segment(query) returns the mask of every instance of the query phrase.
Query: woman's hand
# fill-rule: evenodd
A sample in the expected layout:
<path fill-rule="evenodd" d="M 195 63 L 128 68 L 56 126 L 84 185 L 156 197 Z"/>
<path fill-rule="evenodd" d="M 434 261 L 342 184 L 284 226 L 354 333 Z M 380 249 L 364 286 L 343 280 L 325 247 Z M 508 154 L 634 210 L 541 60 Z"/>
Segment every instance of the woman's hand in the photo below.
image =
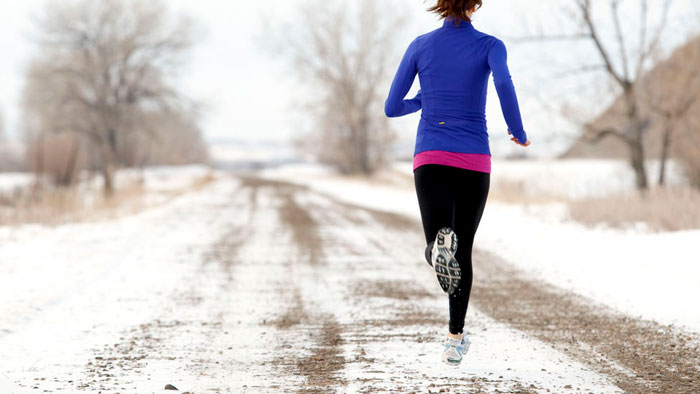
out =
<path fill-rule="evenodd" d="M 528 147 L 531 143 L 528 138 L 528 140 L 524 143 L 521 143 L 517 138 L 513 137 L 511 137 L 511 141 L 512 141 L 519 145 L 524 147 Z M 508 133 L 508 134 L 512 136 L 512 134 L 509 130 Z"/>

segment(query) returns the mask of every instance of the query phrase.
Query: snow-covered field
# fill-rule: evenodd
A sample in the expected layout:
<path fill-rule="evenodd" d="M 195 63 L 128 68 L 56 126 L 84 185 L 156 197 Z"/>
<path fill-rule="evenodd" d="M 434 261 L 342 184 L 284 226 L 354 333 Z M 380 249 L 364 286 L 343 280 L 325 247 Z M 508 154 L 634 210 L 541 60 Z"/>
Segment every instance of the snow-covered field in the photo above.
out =
<path fill-rule="evenodd" d="M 50 226 L 32 225 L 0 226 L 0 393 L 51 392 L 162 392 L 167 383 L 184 391 L 241 393 L 314 392 L 372 393 L 379 392 L 522 392 L 693 392 L 700 383 L 698 345 L 700 318 L 694 300 L 700 299 L 700 266 L 693 248 L 700 240 L 700 230 L 666 233 L 582 227 L 569 219 L 564 204 L 517 204 L 489 201 L 476 241 L 475 286 L 465 329 L 473 344 L 461 368 L 447 368 L 438 361 L 447 321 L 446 301 L 422 255 L 424 244 L 410 166 L 399 162 L 392 171 L 373 178 L 342 178 L 319 166 L 295 164 L 233 175 L 200 167 L 148 169 L 145 173 L 121 173 L 121 184 L 142 176 L 151 204 L 117 218 Z M 546 182 L 532 184 L 542 190 L 591 195 L 597 178 L 592 168 L 611 170 L 618 164 L 569 163 L 550 172 L 550 182 L 562 181 L 560 189 Z M 495 163 L 493 177 L 543 171 L 553 163 Z M 582 175 L 593 189 L 579 189 L 563 167 Z M 187 191 L 194 181 L 209 174 L 215 180 Z M 622 186 L 601 185 L 611 192 Z"/>

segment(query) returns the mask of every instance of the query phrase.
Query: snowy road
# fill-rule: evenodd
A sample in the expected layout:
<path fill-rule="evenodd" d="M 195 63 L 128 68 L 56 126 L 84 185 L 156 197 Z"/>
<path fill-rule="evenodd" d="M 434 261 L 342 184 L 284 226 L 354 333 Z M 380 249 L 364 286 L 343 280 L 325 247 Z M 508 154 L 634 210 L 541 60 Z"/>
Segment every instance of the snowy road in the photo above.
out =
<path fill-rule="evenodd" d="M 448 368 L 438 361 L 447 320 L 446 300 L 422 255 L 424 246 L 420 224 L 412 218 L 354 205 L 299 185 L 246 176 L 224 178 L 204 190 L 182 196 L 166 206 L 119 221 L 0 232 L 0 392 L 60 392 L 160 393 L 168 383 L 183 391 L 232 393 L 327 392 L 369 393 L 564 392 L 647 392 L 684 393 L 700 391 L 698 336 L 649 321 L 624 316 L 580 296 L 553 288 L 484 251 L 476 252 L 474 293 L 465 328 L 473 344 L 461 368 Z"/>

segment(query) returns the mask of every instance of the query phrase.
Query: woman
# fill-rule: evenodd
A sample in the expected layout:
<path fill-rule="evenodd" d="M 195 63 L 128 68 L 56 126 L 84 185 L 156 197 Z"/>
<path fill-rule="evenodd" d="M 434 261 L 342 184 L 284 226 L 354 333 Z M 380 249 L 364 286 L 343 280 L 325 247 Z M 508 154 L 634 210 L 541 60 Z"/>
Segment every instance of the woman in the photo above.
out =
<path fill-rule="evenodd" d="M 459 365 L 470 344 L 463 331 L 472 282 L 472 265 L 471 256 L 474 237 L 484 209 L 489 189 L 491 160 L 485 113 L 487 87 L 489 76 L 493 72 L 494 82 L 512 141 L 527 148 L 530 144 L 523 127 L 516 94 L 507 65 L 506 48 L 501 40 L 476 30 L 471 23 L 472 16 L 482 4 L 482 0 L 440 0 L 427 11 L 438 13 L 444 20 L 442 27 L 416 38 L 407 49 L 393 81 L 385 106 L 386 116 L 396 117 L 422 110 L 415 146 L 413 167 L 415 184 L 427 246 L 426 258 L 435 271 L 440 285 L 448 295 L 450 318 L 448 335 L 441 360 L 452 365 Z M 416 98 L 404 100 L 413 83 L 417 73 L 421 87 Z"/>

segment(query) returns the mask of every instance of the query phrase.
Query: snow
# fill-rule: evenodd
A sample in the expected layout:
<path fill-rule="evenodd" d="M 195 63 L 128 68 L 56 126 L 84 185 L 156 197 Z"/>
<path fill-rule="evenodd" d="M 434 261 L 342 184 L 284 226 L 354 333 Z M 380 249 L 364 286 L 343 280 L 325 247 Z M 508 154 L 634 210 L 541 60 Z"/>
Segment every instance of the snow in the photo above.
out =
<path fill-rule="evenodd" d="M 680 325 L 700 333 L 700 313 L 695 303 L 690 300 L 700 300 L 700 258 L 696 250 L 700 242 L 700 230 L 660 233 L 650 233 L 634 230 L 618 230 L 602 228 L 590 229 L 567 219 L 566 208 L 558 204 L 536 207 L 513 206 L 491 203 L 485 213 L 475 242 L 480 247 L 498 254 L 507 261 L 527 270 L 531 274 L 558 286 L 588 297 L 599 303 L 616 308 L 628 314 L 668 324 Z"/>
<path fill-rule="evenodd" d="M 284 341 L 284 346 L 275 349 L 281 359 L 306 355 L 284 353 L 309 348 L 320 323 L 316 320 L 328 318 L 344 327 L 353 327 L 357 318 L 396 319 L 397 300 L 384 297 L 368 297 L 354 303 L 351 283 L 371 283 L 390 278 L 417 284 L 426 294 L 433 294 L 434 276 L 423 264 L 408 264 L 398 273 L 388 260 L 399 257 L 409 263 L 421 260 L 412 246 L 387 257 L 382 244 L 370 245 L 357 256 L 347 250 L 382 236 L 384 229 L 380 223 L 359 225 L 338 212 L 334 199 L 420 219 L 409 164 L 396 163 L 396 172 L 374 179 L 340 177 L 319 165 L 293 164 L 263 171 L 264 177 L 307 185 L 311 191 L 295 192 L 293 199 L 300 205 L 320 208 L 309 211 L 318 223 L 336 222 L 319 232 L 329 270 L 298 262 L 307 257 L 276 211 L 281 197 L 261 188 L 252 207 L 251 194 L 239 192 L 239 180 L 200 166 L 177 168 L 166 167 L 119 173 L 118 185 L 142 178 L 151 202 L 146 209 L 114 219 L 49 226 L 36 225 L 0 226 L 0 393 L 26 392 L 36 378 L 43 378 L 41 389 L 68 390 L 67 381 L 85 381 L 86 360 L 133 341 L 148 341 L 149 362 L 128 377 L 132 385 L 119 387 L 127 392 L 154 392 L 176 379 L 176 387 L 197 392 L 271 392 L 303 383 L 303 377 L 271 371 L 269 343 Z M 695 248 L 700 242 L 700 230 L 666 233 L 586 227 L 571 221 L 564 203 L 518 204 L 489 201 L 474 245 L 493 254 L 534 277 L 626 313 L 700 332 L 700 316 L 693 301 L 700 298 L 700 266 Z M 469 307 L 466 328 L 472 344 L 465 367 L 446 370 L 438 359 L 435 342 L 445 334 L 422 325 L 364 326 L 342 332 L 342 357 L 353 361 L 360 345 L 374 364 L 348 363 L 339 373 L 346 383 L 345 392 L 359 392 L 371 380 L 378 390 L 398 391 L 397 386 L 426 393 L 430 386 L 401 386 L 419 381 L 458 385 L 466 379 L 485 379 L 487 392 L 514 390 L 512 382 L 541 391 L 562 392 L 569 386 L 595 392 L 621 392 L 606 378 L 549 345 Z M 595 186 L 596 173 L 616 168 L 614 163 L 569 162 L 547 174 L 551 184 L 532 182 L 539 192 L 559 191 L 570 196 L 592 195 L 600 188 L 612 193 L 621 186 L 611 183 Z M 269 323 L 294 296 L 296 290 L 312 319 L 290 334 Z M 233 230 L 235 239 L 244 239 L 232 257 L 237 262 L 223 272 L 219 264 L 201 264 L 217 242 Z M 554 168 L 553 162 L 501 162 L 495 164 L 494 180 L 505 173 L 530 179 L 544 168 Z M 427 296 L 410 300 L 413 307 L 428 311 L 445 311 L 443 297 Z M 260 291 L 260 266 L 275 288 L 286 292 Z M 213 176 L 215 181 L 187 192 L 181 192 L 205 176 Z M 589 186 L 579 188 L 566 170 L 590 180 Z M 412 245 L 420 245 L 422 234 L 407 234 Z M 415 341 L 419 332 L 428 339 Z M 422 375 L 425 379 L 403 379 Z"/>
<path fill-rule="evenodd" d="M 267 275 L 281 288 L 298 287 L 302 298 L 310 303 L 309 312 L 319 316 L 330 315 L 342 325 L 353 326 L 354 318 L 392 310 L 381 297 L 369 303 L 349 303 L 348 268 L 370 263 L 369 254 L 355 258 L 345 252 L 327 256 L 334 269 L 319 275 L 318 269 L 306 264 L 290 264 L 280 261 L 275 264 L 266 256 L 304 257 L 292 241 L 274 210 L 257 210 L 253 218 L 248 193 L 235 193 L 239 184 L 233 179 L 219 180 L 203 190 L 181 196 L 169 204 L 121 219 L 94 223 L 68 224 L 49 228 L 39 225 L 4 228 L 0 236 L 0 335 L 0 391 L 12 393 L 25 391 L 40 377 L 42 390 L 66 390 L 83 381 L 86 359 L 97 367 L 104 361 L 93 356 L 98 353 L 110 359 L 109 348 L 147 341 L 151 361 L 127 378 L 112 376 L 130 383 L 114 384 L 126 391 L 154 392 L 170 381 L 182 390 L 230 392 L 278 392 L 279 388 L 303 383 L 303 377 L 273 373 L 269 367 L 270 348 L 261 344 L 278 342 L 285 334 L 271 325 L 259 324 L 280 315 L 280 301 L 290 297 L 273 291 L 260 291 L 259 266 L 264 263 Z M 476 330 L 469 333 L 474 342 L 468 370 L 446 369 L 438 362 L 435 341 L 416 342 L 404 333 L 425 330 L 422 326 L 399 328 L 406 339 L 383 341 L 371 340 L 364 344 L 368 357 L 378 360 L 372 371 L 350 365 L 340 373 L 348 384 L 346 392 L 357 392 L 365 379 L 382 379 L 375 387 L 391 390 L 408 371 L 424 375 L 418 382 L 436 381 L 458 385 L 466 378 L 488 379 L 494 387 L 507 388 L 510 381 L 537 385 L 541 390 L 561 391 L 566 384 L 602 392 L 620 392 L 604 378 L 542 343 L 477 313 L 470 317 Z M 271 246 L 266 237 L 258 236 L 243 245 L 237 255 L 244 256 L 227 274 L 236 280 L 229 282 L 216 265 L 199 266 L 204 250 L 233 227 L 256 229 L 257 234 L 274 233 L 277 241 Z M 351 361 L 357 350 L 353 335 L 381 337 L 386 328 L 372 327 L 344 334 L 343 357 Z M 407 280 L 422 276 L 421 284 L 433 284 L 432 275 L 421 265 L 411 265 L 396 278 Z M 444 298 L 432 297 L 418 302 L 417 307 L 438 311 L 444 308 Z M 189 308 L 168 299 L 170 294 L 191 294 L 196 306 Z M 190 362 L 181 349 L 184 344 L 200 344 L 204 334 L 209 342 L 196 345 L 198 357 Z M 285 340 L 296 349 L 309 348 L 309 337 L 296 335 Z M 379 269 L 365 277 L 353 274 L 356 281 L 379 280 L 391 275 Z M 276 197 L 260 192 L 257 207 L 275 207 Z M 328 205 L 326 198 L 311 194 L 295 196 L 296 200 Z M 352 243 L 353 224 L 337 226 Z M 190 330 L 187 321 L 202 330 Z M 371 231 L 382 231 L 379 224 Z"/>
<path fill-rule="evenodd" d="M 357 331 L 344 333 L 344 359 L 354 359 L 360 345 L 368 358 L 377 360 L 368 368 L 356 362 L 343 370 L 343 376 L 348 385 L 344 392 L 359 392 L 369 381 L 376 392 L 428 392 L 431 383 L 438 382 L 440 386 L 460 387 L 468 379 L 485 379 L 489 381 L 485 392 L 509 391 L 508 383 L 519 382 L 525 387 L 532 385 L 542 391 L 563 392 L 565 386 L 584 387 L 591 391 L 611 393 L 621 392 L 606 379 L 582 364 L 553 349 L 550 345 L 529 337 L 476 311 L 468 317 L 467 333 L 473 342 L 465 368 L 445 368 L 439 359 L 441 342 L 444 332 L 427 331 L 424 325 L 417 324 L 404 326 L 389 323 L 380 327 L 369 324 L 361 324 Z M 326 197 L 310 193 L 299 193 L 294 198 L 299 202 L 310 202 L 319 208 L 313 212 L 320 223 L 337 221 L 336 234 L 330 234 L 327 229 L 321 235 L 324 245 L 342 238 L 343 244 L 335 244 L 332 251 L 327 250 L 325 261 L 332 267 L 319 276 L 318 269 L 308 266 L 295 266 L 289 282 L 299 286 L 302 298 L 311 302 L 313 314 L 333 316 L 341 326 L 358 326 L 357 321 L 369 318 L 394 321 L 402 306 L 421 311 L 446 311 L 445 297 L 416 297 L 402 303 L 386 297 L 375 297 L 359 302 L 351 302 L 358 297 L 352 294 L 353 282 L 365 287 L 376 281 L 384 281 L 390 277 L 392 281 L 414 284 L 427 294 L 443 294 L 432 292 L 436 286 L 434 275 L 421 260 L 416 264 L 407 263 L 418 260 L 410 248 L 396 250 L 389 257 L 381 246 L 366 246 L 361 256 L 353 256 L 343 245 L 367 245 L 366 237 L 377 239 L 386 231 L 380 223 L 356 230 L 357 224 L 339 214 L 335 205 Z M 412 386 L 406 374 L 423 377 L 421 385 Z M 398 258 L 406 262 L 398 273 L 392 261 Z M 432 340 L 415 341 L 422 333 Z M 423 235 L 416 235 L 411 241 L 420 239 Z M 362 342 L 362 338 L 377 338 Z M 308 175 L 310 168 L 301 171 Z"/>
<path fill-rule="evenodd" d="M 13 383 L 17 380 L 28 383 L 38 376 L 57 377 L 67 380 L 80 374 L 94 347 L 111 342 L 124 330 L 140 323 L 151 316 L 151 311 L 159 308 L 160 295 L 170 292 L 179 280 L 195 267 L 190 260 L 198 260 L 202 249 L 218 237 L 235 213 L 227 204 L 235 184 L 217 182 L 199 192 L 186 194 L 165 205 L 116 220 L 93 223 L 68 224 L 54 227 L 31 225 L 0 228 L 0 353 L 0 392 L 14 392 L 19 388 Z M 12 377 L 3 371 L 13 371 Z"/>
<path fill-rule="evenodd" d="M 117 172 L 116 177 L 117 186 L 138 179 L 142 180 L 146 189 L 153 191 L 175 190 L 182 187 L 193 180 L 206 176 L 213 171 L 207 166 L 199 164 L 183 166 L 152 166 L 145 169 L 123 169 Z"/>
<path fill-rule="evenodd" d="M 27 173 L 0 173 L 0 194 L 9 192 L 26 187 L 31 184 L 34 178 L 31 174 Z"/>
<path fill-rule="evenodd" d="M 700 257 L 696 251 L 700 241 L 700 230 L 660 233 L 650 233 L 640 229 L 617 230 L 602 227 L 590 228 L 572 221 L 564 204 L 554 203 L 532 205 L 503 203 L 489 200 L 475 240 L 475 247 L 483 249 L 522 269 L 532 276 L 543 279 L 555 286 L 574 292 L 633 316 L 681 326 L 691 331 L 700 332 L 700 317 L 695 300 L 700 299 Z M 589 196 L 624 189 L 630 185 L 619 177 L 623 172 L 623 162 L 578 160 L 561 162 L 541 161 L 495 162 L 491 184 L 497 184 L 505 179 L 527 180 L 526 186 L 535 189 L 529 193 L 559 191 L 568 197 Z M 421 220 L 409 162 L 394 164 L 396 185 L 388 182 L 379 185 L 362 178 L 348 179 L 334 175 L 329 171 L 312 171 L 306 166 L 290 166 L 266 171 L 265 176 L 302 184 L 347 202 L 376 209 L 399 213 Z M 580 178 L 585 186 L 575 185 Z"/>

